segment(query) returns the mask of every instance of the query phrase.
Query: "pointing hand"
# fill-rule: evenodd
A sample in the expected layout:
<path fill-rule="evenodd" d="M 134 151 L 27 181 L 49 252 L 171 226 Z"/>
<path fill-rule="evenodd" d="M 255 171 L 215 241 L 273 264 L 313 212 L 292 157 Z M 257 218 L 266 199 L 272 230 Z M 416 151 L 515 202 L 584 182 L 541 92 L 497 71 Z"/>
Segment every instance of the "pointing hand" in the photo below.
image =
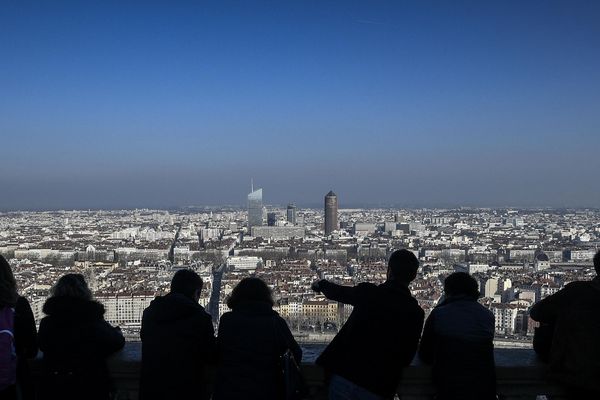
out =
<path fill-rule="evenodd" d="M 313 284 L 311 285 L 311 289 L 316 292 L 321 292 L 320 283 L 322 282 L 320 280 L 313 282 Z"/>

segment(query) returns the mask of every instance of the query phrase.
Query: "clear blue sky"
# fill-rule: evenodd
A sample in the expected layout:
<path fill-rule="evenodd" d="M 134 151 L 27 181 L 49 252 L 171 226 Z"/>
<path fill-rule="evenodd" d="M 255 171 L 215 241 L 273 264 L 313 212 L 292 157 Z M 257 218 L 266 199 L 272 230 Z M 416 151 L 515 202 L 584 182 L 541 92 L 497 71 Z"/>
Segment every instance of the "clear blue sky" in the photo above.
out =
<path fill-rule="evenodd" d="M 600 206 L 600 1 L 592 1 L 290 1 L 161 1 L 55 1 L 3 1 L 0 13 L 0 130 L 2 149 L 0 164 L 0 209 L 54 208 L 157 207 L 209 204 L 244 204 L 251 176 L 264 191 L 266 203 L 318 204 L 331 188 L 340 195 L 340 206 L 356 204 L 527 206 Z"/>

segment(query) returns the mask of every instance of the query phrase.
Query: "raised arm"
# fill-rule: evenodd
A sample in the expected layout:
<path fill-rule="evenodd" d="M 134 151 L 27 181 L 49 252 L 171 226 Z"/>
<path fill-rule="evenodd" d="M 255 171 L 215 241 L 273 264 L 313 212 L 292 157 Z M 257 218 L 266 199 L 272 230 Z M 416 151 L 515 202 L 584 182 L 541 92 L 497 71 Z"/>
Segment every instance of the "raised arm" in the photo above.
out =
<path fill-rule="evenodd" d="M 352 287 L 344 286 L 335 284 L 326 280 L 320 280 L 312 284 L 312 289 L 325 295 L 328 299 L 340 302 L 346 304 L 356 305 L 360 297 L 361 285 Z"/>

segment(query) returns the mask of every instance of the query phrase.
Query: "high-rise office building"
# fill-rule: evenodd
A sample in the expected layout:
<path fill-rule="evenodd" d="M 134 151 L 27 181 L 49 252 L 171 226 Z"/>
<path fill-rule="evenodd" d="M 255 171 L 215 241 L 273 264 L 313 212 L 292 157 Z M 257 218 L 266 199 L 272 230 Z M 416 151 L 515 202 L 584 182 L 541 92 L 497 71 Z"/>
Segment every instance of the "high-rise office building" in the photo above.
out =
<path fill-rule="evenodd" d="M 296 224 L 296 206 L 293 204 L 289 204 L 287 207 L 287 222 L 294 225 Z"/>
<path fill-rule="evenodd" d="M 324 201 L 325 221 L 325 235 L 330 235 L 333 231 L 338 230 L 338 204 L 337 195 L 331 190 L 325 197 Z"/>
<path fill-rule="evenodd" d="M 267 213 L 267 225 L 270 226 L 275 226 L 277 220 L 277 216 L 275 212 L 271 212 Z"/>
<path fill-rule="evenodd" d="M 257 189 L 248 194 L 248 229 L 250 230 L 252 226 L 263 226 L 263 214 L 262 193 L 262 189 Z"/>

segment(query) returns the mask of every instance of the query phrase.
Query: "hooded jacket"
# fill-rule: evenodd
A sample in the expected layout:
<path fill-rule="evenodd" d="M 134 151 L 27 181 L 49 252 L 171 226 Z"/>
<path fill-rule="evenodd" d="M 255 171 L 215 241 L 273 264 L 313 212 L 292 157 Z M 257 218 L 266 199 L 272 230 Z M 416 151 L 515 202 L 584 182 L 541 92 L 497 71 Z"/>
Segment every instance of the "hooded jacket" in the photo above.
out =
<path fill-rule="evenodd" d="M 165 296 L 155 298 L 143 314 L 141 334 L 142 346 L 142 364 L 140 386 L 140 399 L 187 399 L 191 398 L 198 399 L 207 398 L 209 392 L 204 378 L 205 372 L 205 365 L 213 361 L 215 352 L 215 339 L 211 316 L 196 302 L 182 294 L 172 293 Z"/>
<path fill-rule="evenodd" d="M 43 352 L 44 381 L 40 396 L 49 399 L 74 399 L 78 398 L 99 399 L 108 399 L 110 383 L 106 362 L 106 357 L 124 347 L 124 339 L 120 330 L 113 327 L 104 320 L 104 307 L 98 302 L 67 296 L 49 298 L 44 305 L 43 310 L 46 315 L 41 321 L 38 335 L 40 348 Z"/>

